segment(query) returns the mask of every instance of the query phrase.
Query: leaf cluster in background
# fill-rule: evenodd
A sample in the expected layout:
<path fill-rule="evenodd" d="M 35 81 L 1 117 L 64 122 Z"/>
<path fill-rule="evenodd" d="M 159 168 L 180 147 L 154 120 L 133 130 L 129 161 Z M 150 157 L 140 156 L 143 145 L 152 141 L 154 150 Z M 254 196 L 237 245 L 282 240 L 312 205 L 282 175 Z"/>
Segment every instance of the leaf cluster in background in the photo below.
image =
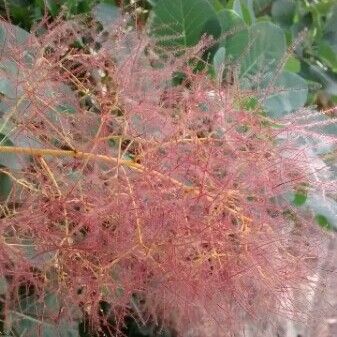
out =
<path fill-rule="evenodd" d="M 335 16 L 337 8 L 333 1 L 322 1 L 317 4 L 310 4 L 305 1 L 296 1 L 287 0 L 267 1 L 237 0 L 233 1 L 187 0 L 150 0 L 153 7 L 150 17 L 152 34 L 159 38 L 162 37 L 162 44 L 176 48 L 180 46 L 190 46 L 194 44 L 205 34 L 211 35 L 219 40 L 218 47 L 223 55 L 223 62 L 227 64 L 227 68 L 232 69 L 234 65 L 240 69 L 239 79 L 244 86 L 260 85 L 265 87 L 269 85 L 278 86 L 283 92 L 267 99 L 265 103 L 266 110 L 274 116 L 293 111 L 305 104 L 319 104 L 326 108 L 336 100 L 336 63 L 337 57 Z M 295 48 L 294 53 L 288 53 L 289 48 Z M 273 78 L 273 83 L 269 83 L 269 79 Z M 219 65 L 219 56 L 216 61 Z M 260 77 L 258 82 L 255 77 Z"/>
<path fill-rule="evenodd" d="M 258 30 L 260 33 L 255 36 L 257 45 L 239 64 L 243 69 L 241 75 L 247 75 L 246 70 L 251 68 L 254 56 L 260 56 L 260 62 L 268 62 L 271 56 L 275 62 L 282 58 L 288 47 L 294 46 L 299 39 L 294 55 L 289 56 L 283 70 L 296 74 L 295 76 L 281 75 L 281 78 L 287 77 L 287 83 L 291 88 L 298 87 L 302 98 L 308 103 L 327 107 L 334 104 L 337 100 L 337 5 L 334 0 L 323 0 L 318 2 L 285 0 L 173 0 L 168 1 L 162 0 L 123 1 L 107 0 L 36 0 L 32 1 L 22 0 L 2 0 L 0 11 L 4 18 L 9 12 L 12 22 L 28 30 L 46 14 L 55 17 L 61 12 L 67 13 L 67 17 L 78 14 L 89 14 L 94 6 L 98 12 L 98 16 L 105 16 L 104 23 L 108 23 L 110 14 L 116 5 L 120 5 L 127 10 L 132 10 L 136 9 L 140 20 L 146 21 L 148 17 L 153 21 L 152 30 L 155 35 L 165 37 L 166 44 L 173 46 L 190 46 L 197 43 L 203 34 L 209 34 L 217 38 L 227 34 L 226 38 L 219 42 L 219 47 L 226 47 L 226 61 L 239 57 L 247 46 L 248 36 L 252 39 Z M 292 98 L 277 97 L 272 100 L 280 105 L 288 105 L 287 109 L 292 108 Z M 297 74 L 308 81 L 308 88 L 298 79 Z M 269 43 L 265 49 L 261 49 L 267 39 Z M 309 97 L 305 96 L 309 87 Z M 306 37 L 299 37 L 303 32 Z M 282 45 L 282 39 L 286 44 Z"/>
<path fill-rule="evenodd" d="M 1 0 L 0 5 L 0 13 L 5 19 L 9 15 L 12 23 L 20 26 L 28 31 L 46 15 L 48 15 L 52 18 L 56 17 L 63 11 L 68 17 L 79 14 L 88 14 L 97 3 L 103 3 L 111 5 L 115 5 L 115 0 L 102 0 L 104 1 L 96 0 Z"/>

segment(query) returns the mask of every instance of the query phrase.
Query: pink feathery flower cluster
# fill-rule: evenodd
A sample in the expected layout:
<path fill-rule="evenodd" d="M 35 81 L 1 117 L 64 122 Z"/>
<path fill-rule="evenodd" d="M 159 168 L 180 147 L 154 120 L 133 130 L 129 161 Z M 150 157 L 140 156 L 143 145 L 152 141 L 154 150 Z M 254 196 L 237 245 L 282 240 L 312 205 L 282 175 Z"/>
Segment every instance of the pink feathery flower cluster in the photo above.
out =
<path fill-rule="evenodd" d="M 110 303 L 116 334 L 121 330 L 123 318 L 131 314 L 142 324 L 151 323 L 168 326 L 184 337 L 194 329 L 193 336 L 237 336 L 251 325 L 263 326 L 266 320 L 272 325 L 279 316 L 305 320 L 306 297 L 320 255 L 324 250 L 325 237 L 309 210 L 294 207 L 289 196 L 300 190 L 320 191 L 327 180 L 315 179 L 310 154 L 295 135 L 305 129 L 304 123 L 269 119 L 260 104 L 248 109 L 247 104 L 257 93 L 244 91 L 236 85 L 221 85 L 204 71 L 193 71 L 193 62 L 199 62 L 208 42 L 203 42 L 178 57 L 160 50 L 152 40 L 140 32 L 134 32 L 121 22 L 112 27 L 109 33 L 85 29 L 78 24 L 67 22 L 37 29 L 37 37 L 27 37 L 24 44 L 17 45 L 15 33 L 9 32 L 0 63 L 8 65 L 6 75 L 17 86 L 13 97 L 3 97 L 2 102 L 7 109 L 3 116 L 18 167 L 2 169 L 11 177 L 12 189 L 7 199 L 2 202 L 0 271 L 9 283 L 5 306 L 9 311 L 17 304 L 16 293 L 21 284 L 29 284 L 38 294 L 56 293 L 64 303 L 61 315 L 71 316 L 81 310 L 96 323 L 103 318 L 98 315 L 101 301 Z"/>

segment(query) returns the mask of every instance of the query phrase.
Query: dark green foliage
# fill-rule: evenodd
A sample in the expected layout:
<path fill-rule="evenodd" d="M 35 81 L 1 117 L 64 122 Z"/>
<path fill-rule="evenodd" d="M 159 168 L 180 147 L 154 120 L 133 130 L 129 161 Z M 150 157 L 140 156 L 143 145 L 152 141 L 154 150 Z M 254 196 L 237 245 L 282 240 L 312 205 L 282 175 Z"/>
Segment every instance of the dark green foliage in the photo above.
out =
<path fill-rule="evenodd" d="M 100 3 L 115 4 L 114 0 L 37 0 L 0 0 L 0 12 L 2 16 L 6 18 L 9 13 L 12 23 L 20 26 L 30 32 L 31 27 L 42 19 L 45 14 L 46 14 L 54 18 L 62 12 L 68 16 L 79 14 L 85 14 L 89 13 L 95 4 Z"/>
<path fill-rule="evenodd" d="M 326 229 L 328 230 L 332 230 L 333 228 L 333 226 L 324 215 L 320 214 L 317 214 L 315 218 L 317 222 L 321 227 Z"/>

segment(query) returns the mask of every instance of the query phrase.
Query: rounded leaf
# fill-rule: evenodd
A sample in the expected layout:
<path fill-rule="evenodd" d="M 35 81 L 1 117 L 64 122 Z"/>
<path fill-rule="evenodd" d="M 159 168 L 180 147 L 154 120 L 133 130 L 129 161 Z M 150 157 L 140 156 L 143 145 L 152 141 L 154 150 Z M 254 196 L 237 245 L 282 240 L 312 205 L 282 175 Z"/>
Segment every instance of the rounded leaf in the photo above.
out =
<path fill-rule="evenodd" d="M 241 78 L 245 77 L 249 77 L 258 73 L 266 74 L 267 73 L 274 72 L 283 56 L 286 54 L 287 49 L 285 36 L 283 30 L 279 27 L 269 22 L 259 22 L 250 26 L 249 37 L 249 43 L 248 50 L 241 63 Z"/>
<path fill-rule="evenodd" d="M 308 94 L 308 84 L 303 78 L 298 75 L 294 73 L 285 71 L 279 76 L 275 82 L 275 89 L 273 94 L 269 95 L 263 103 L 263 105 L 269 116 L 276 118 L 280 117 L 297 109 L 304 106 L 307 100 Z M 271 86 L 270 82 L 268 85 Z"/>
<path fill-rule="evenodd" d="M 214 9 L 207 0 L 158 0 L 153 9 L 150 27 L 151 34 L 157 37 L 163 46 L 172 47 L 183 47 L 192 46 L 198 43 L 202 35 L 206 33 L 215 37 L 218 37 L 221 29 L 218 22 L 215 10 Z"/>
<path fill-rule="evenodd" d="M 228 57 L 235 60 L 242 54 L 248 43 L 249 37 L 248 28 L 242 18 L 232 10 L 224 9 L 218 13 L 218 18 L 221 28 L 221 32 L 223 35 L 222 41 L 220 42 L 220 46 L 225 47 L 226 51 Z"/>
<path fill-rule="evenodd" d="M 294 1 L 290 0 L 278 0 L 274 2 L 273 3 L 271 11 L 272 17 L 279 23 L 286 26 L 290 26 L 293 22 L 294 14 L 295 16 L 296 5 Z"/>

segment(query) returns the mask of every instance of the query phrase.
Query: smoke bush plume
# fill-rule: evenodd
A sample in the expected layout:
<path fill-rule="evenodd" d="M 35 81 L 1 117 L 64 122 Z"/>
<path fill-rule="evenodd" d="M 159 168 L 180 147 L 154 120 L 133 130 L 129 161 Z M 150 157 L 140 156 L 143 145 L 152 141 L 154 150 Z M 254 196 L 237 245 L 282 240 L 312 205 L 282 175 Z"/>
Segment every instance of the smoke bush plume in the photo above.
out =
<path fill-rule="evenodd" d="M 306 135 L 314 138 L 313 112 L 306 108 L 287 119 L 273 120 L 265 116 L 261 107 L 247 108 L 245 102 L 260 93 L 244 91 L 236 85 L 221 85 L 204 71 L 193 71 L 190 60 L 202 62 L 201 56 L 210 41 L 205 40 L 179 57 L 165 52 L 144 34 L 130 30 L 121 20 L 107 32 L 85 29 L 78 22 L 58 23 L 45 29 L 45 22 L 38 27 L 36 37 L 29 36 L 19 45 L 17 34 L 8 28 L 6 44 L 1 55 L 2 75 L 15 84 L 12 97 L 2 97 L 4 128 L 12 144 L 12 152 L 3 155 L 14 157 L 17 166 L 1 168 L 11 179 L 12 189 L 8 198 L 2 201 L 0 271 L 8 282 L 9 287 L 4 304 L 9 313 L 17 303 L 17 292 L 22 284 L 29 284 L 39 296 L 55 292 L 63 304 L 62 317 L 78 315 L 81 310 L 96 324 L 113 316 L 115 334 L 121 333 L 124 316 L 132 314 L 142 324 L 167 325 L 181 337 L 191 333 L 195 336 L 240 336 L 251 324 L 262 328 L 266 319 L 272 325 L 281 316 L 305 322 L 308 289 L 313 286 L 312 278 L 325 247 L 326 236 L 315 222 L 315 215 L 306 208 L 295 208 L 289 196 L 300 190 L 326 197 L 336 192 L 334 181 L 325 162 L 313 164 L 312 144 L 300 142 Z M 101 302 L 111 303 L 110 313 L 103 317 L 98 314 Z M 329 136 L 327 143 L 334 145 L 337 139 Z M 180 76 L 178 84 L 171 83 Z"/>

